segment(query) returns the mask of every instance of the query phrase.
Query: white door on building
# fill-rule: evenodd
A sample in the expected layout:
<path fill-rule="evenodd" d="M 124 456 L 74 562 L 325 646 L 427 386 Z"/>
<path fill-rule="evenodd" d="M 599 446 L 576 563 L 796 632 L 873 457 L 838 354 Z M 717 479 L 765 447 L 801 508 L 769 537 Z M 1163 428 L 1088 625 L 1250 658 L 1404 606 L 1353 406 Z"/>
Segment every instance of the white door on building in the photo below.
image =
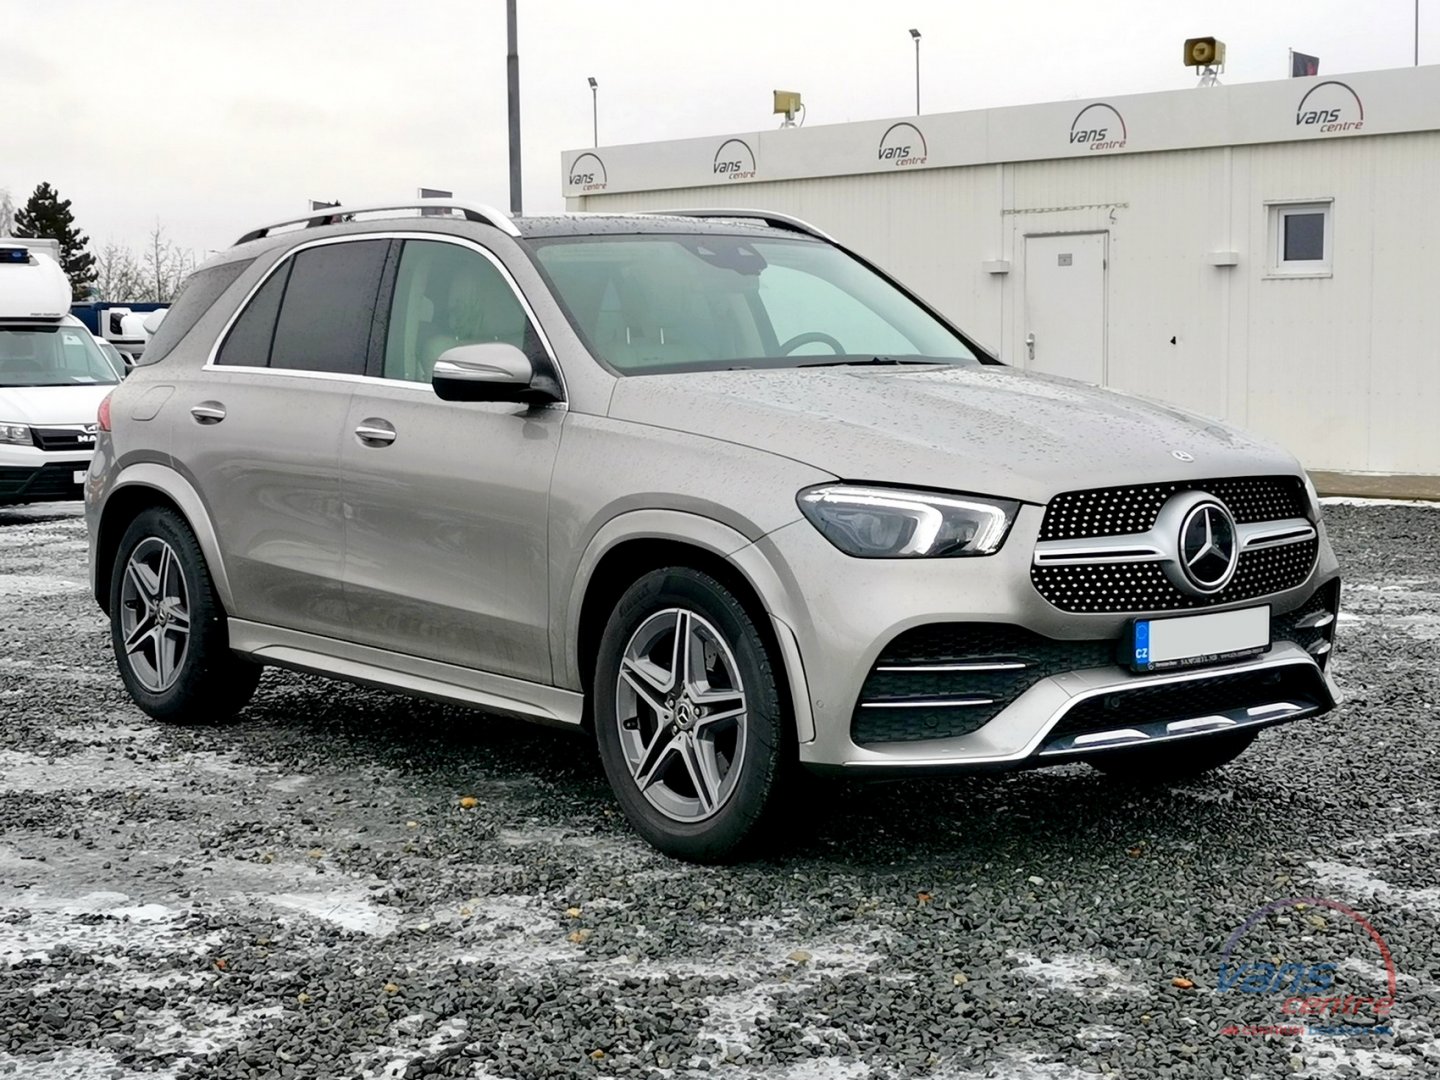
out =
<path fill-rule="evenodd" d="M 1024 291 L 1024 329 L 1021 340 L 1020 362 L 1027 369 L 1101 384 L 1105 383 L 1107 232 L 1025 236 Z"/>

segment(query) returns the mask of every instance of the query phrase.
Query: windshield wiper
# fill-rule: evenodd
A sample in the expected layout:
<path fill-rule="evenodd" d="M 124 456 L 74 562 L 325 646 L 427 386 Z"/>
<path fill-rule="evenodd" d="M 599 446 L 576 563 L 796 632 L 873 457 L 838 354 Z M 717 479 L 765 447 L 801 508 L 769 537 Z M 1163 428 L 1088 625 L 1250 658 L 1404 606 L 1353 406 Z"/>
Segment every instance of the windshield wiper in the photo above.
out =
<path fill-rule="evenodd" d="M 930 365 L 944 365 L 945 361 L 917 358 L 900 358 L 888 356 L 874 356 L 866 359 L 848 358 L 841 358 L 797 365 L 801 367 L 866 366 Z"/>

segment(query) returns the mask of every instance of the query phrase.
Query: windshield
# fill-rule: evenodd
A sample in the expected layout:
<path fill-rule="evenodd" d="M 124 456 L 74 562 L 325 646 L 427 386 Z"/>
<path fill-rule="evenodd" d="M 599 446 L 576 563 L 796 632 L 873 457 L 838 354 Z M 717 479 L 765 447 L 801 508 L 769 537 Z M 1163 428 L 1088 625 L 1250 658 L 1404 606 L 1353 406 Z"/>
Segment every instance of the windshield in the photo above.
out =
<path fill-rule="evenodd" d="M 116 384 L 119 380 L 119 374 L 98 347 L 88 331 L 78 326 L 40 326 L 8 327 L 0 326 L 0 387 Z"/>
<path fill-rule="evenodd" d="M 976 363 L 976 355 L 959 337 L 890 283 L 841 250 L 818 241 L 703 234 L 533 239 L 537 260 L 548 275 L 572 323 L 597 357 L 620 374 L 768 367 L 792 367 L 836 363 Z"/>

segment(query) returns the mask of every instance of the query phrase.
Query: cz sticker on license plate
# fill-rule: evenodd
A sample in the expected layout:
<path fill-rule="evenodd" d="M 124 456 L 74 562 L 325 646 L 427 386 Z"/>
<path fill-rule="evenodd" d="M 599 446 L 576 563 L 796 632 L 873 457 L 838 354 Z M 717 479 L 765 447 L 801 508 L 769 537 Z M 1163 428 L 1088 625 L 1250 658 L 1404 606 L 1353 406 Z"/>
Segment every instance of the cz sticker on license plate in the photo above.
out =
<path fill-rule="evenodd" d="M 1137 672 L 1150 672 L 1230 661 L 1264 653 L 1270 649 L 1270 607 L 1266 605 L 1240 610 L 1156 619 L 1137 619 L 1132 622 L 1128 650 L 1130 667 Z"/>

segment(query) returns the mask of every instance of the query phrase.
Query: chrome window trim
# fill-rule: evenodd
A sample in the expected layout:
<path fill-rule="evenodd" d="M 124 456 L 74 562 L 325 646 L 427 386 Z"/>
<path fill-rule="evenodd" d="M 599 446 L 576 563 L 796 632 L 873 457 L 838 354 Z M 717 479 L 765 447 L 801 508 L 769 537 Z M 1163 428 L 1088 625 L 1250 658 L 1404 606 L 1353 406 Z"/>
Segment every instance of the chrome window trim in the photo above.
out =
<path fill-rule="evenodd" d="M 234 326 L 256 295 L 279 269 L 300 252 L 328 245 L 377 240 L 423 240 L 446 243 L 470 249 L 485 258 L 500 274 L 522 307 L 556 373 L 563 397 L 556 405 L 565 405 L 568 400 L 568 389 L 562 369 L 550 340 L 528 299 L 510 271 L 489 249 L 470 239 L 441 233 L 391 230 L 382 232 L 351 234 L 313 239 L 291 247 L 269 267 L 236 307 L 215 339 L 200 370 L 298 377 L 392 387 L 409 387 L 433 393 L 432 384 L 374 376 L 261 366 L 216 364 L 216 359 Z"/>

